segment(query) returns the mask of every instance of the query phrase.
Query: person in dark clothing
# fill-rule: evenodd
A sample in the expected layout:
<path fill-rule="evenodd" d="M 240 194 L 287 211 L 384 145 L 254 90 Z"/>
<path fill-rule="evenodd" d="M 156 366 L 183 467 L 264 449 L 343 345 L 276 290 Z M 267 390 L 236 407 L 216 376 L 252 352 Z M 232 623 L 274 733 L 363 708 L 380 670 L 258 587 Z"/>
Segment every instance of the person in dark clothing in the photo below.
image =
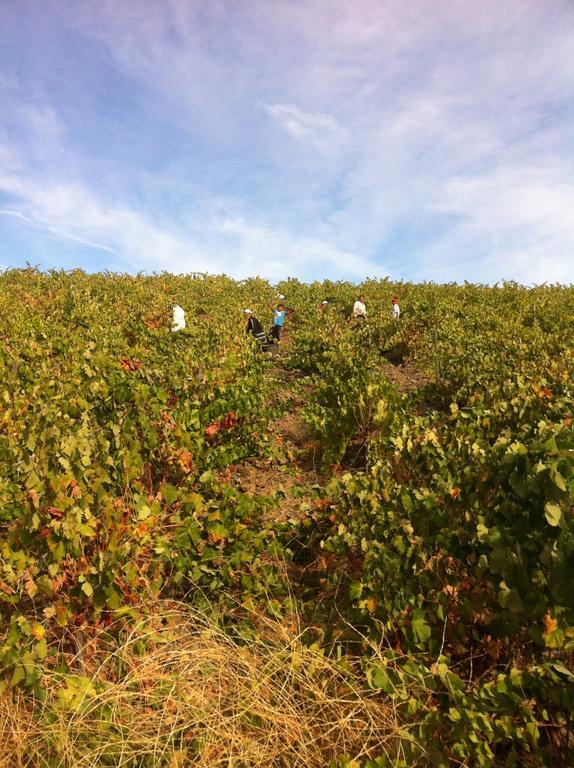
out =
<path fill-rule="evenodd" d="M 247 335 L 251 334 L 256 341 L 261 344 L 264 344 L 268 341 L 262 325 L 258 319 L 254 317 L 252 311 L 249 309 L 245 309 L 244 313 L 247 317 L 246 333 Z"/>

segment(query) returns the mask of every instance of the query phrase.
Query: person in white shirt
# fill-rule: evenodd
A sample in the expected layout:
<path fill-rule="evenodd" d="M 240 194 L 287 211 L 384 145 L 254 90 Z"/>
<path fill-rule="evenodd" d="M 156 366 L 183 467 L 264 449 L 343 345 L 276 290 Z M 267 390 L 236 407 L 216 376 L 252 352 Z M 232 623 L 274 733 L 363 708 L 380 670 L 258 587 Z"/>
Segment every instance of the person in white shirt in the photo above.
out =
<path fill-rule="evenodd" d="M 397 320 L 398 319 L 400 318 L 400 313 L 401 315 L 400 308 L 398 303 L 398 299 L 395 295 L 392 300 L 392 309 L 393 319 Z"/>
<path fill-rule="evenodd" d="M 352 316 L 354 318 L 361 318 L 364 320 L 366 319 L 367 315 L 365 300 L 364 295 L 360 295 L 353 305 Z"/>
<path fill-rule="evenodd" d="M 185 313 L 182 307 L 177 304 L 173 305 L 173 313 L 172 324 L 171 328 L 172 332 L 176 332 L 185 329 L 186 325 L 185 317 Z"/>

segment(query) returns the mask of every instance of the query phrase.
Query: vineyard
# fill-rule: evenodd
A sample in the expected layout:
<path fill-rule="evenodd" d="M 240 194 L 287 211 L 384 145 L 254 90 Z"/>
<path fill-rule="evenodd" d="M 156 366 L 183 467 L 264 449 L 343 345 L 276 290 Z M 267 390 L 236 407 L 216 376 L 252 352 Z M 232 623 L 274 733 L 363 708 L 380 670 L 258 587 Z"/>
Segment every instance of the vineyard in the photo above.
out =
<path fill-rule="evenodd" d="M 223 276 L 122 275 L 28 269 L 0 274 L 0 760 L 1 768 L 297 766 L 376 768 L 423 766 L 571 766 L 574 761 L 574 288 L 393 283 L 368 279 L 364 284 L 236 281 Z M 276 354 L 265 354 L 245 331 L 245 306 L 269 328 L 279 292 L 292 309 Z M 171 333 L 171 308 L 177 303 L 186 310 L 186 329 Z M 367 320 L 348 318 L 358 292 L 365 294 Z M 390 300 L 398 295 L 402 316 L 393 320 Z"/>

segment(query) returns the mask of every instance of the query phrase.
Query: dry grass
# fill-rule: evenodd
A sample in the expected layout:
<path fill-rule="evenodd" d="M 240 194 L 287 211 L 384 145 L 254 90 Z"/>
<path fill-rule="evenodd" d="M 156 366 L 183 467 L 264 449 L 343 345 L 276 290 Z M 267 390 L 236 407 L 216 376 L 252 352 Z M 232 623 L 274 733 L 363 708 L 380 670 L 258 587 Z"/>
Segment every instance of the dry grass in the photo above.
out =
<path fill-rule="evenodd" d="M 397 717 L 390 704 L 363 691 L 358 673 L 304 645 L 298 632 L 272 620 L 262 621 L 256 637 L 240 645 L 199 612 L 169 604 L 124 632 L 118 642 L 102 634 L 95 639 L 89 655 L 69 661 L 71 668 L 83 664 L 83 675 L 53 673 L 46 679 L 47 697 L 42 706 L 8 693 L 0 694 L 0 768 L 89 768 L 107 766 L 138 768 L 216 768 L 274 768 L 324 768 L 344 755 L 358 760 L 384 752 L 396 754 L 400 750 Z"/>

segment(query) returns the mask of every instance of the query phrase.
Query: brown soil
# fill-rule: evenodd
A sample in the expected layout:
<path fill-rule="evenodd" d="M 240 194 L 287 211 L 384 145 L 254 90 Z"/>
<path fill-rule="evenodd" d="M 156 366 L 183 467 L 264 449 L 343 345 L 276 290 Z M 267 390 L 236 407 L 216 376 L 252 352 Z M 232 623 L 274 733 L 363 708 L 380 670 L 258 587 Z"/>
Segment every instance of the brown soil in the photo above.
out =
<path fill-rule="evenodd" d="M 400 393 L 408 393 L 425 386 L 430 382 L 429 377 L 423 372 L 407 361 L 398 365 L 394 365 L 386 360 L 381 363 L 381 370 L 386 377 L 394 384 Z"/>
<path fill-rule="evenodd" d="M 277 387 L 277 398 L 287 408 L 282 417 L 271 422 L 269 426 L 269 433 L 280 446 L 275 459 L 249 459 L 231 468 L 231 481 L 246 494 L 274 498 L 275 502 L 269 509 L 266 520 L 282 522 L 303 517 L 304 508 L 308 508 L 312 486 L 324 485 L 330 477 L 320 470 L 320 444 L 314 440 L 302 416 L 302 409 L 306 399 L 295 393 L 294 383 L 301 376 L 298 372 L 284 370 L 279 363 L 274 368 L 275 374 L 281 386 Z M 381 371 L 397 388 L 400 393 L 408 393 L 429 383 L 429 378 L 407 361 L 397 366 L 385 361 L 381 364 Z M 364 462 L 364 440 L 351 443 L 347 458 L 350 467 Z M 281 346 L 287 346 L 290 341 L 289 332 L 282 335 Z M 340 465 L 346 466 L 344 459 Z"/>
<path fill-rule="evenodd" d="M 309 432 L 300 412 L 301 402 L 296 402 L 295 406 L 282 417 L 270 424 L 270 432 L 281 447 L 280 454 L 277 459 L 262 460 L 258 459 L 248 461 L 236 466 L 232 476 L 237 485 L 249 494 L 276 497 L 276 504 L 269 510 L 268 519 L 284 521 L 301 517 L 303 513 L 301 507 L 304 502 L 308 500 L 310 487 L 325 481 L 314 461 L 317 445 L 310 438 Z"/>

